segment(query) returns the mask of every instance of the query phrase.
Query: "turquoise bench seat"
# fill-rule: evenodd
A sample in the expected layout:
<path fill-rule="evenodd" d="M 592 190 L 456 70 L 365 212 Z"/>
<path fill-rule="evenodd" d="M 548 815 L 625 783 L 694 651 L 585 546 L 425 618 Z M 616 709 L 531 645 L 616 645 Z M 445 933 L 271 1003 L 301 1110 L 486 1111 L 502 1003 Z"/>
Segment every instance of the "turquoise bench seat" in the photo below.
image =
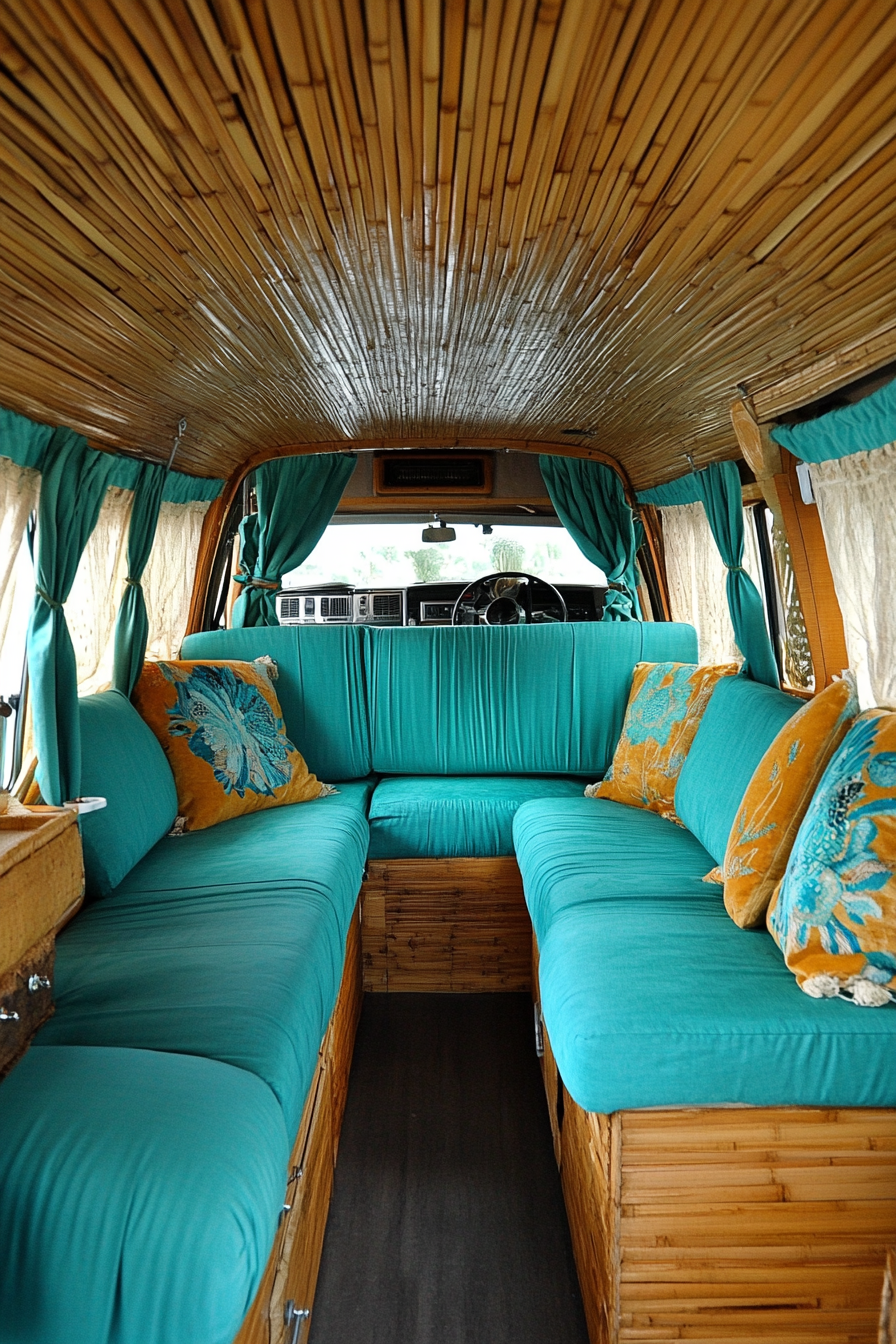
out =
<path fill-rule="evenodd" d="M 203 1056 L 243 1068 L 268 1083 L 281 1105 L 290 1135 L 296 1132 L 322 1039 L 337 996 L 343 968 L 346 936 L 362 877 L 368 840 L 364 809 L 371 785 L 347 784 L 337 796 L 239 818 L 210 829 L 160 841 L 107 898 L 90 905 L 57 940 L 56 1013 L 36 1039 L 35 1046 L 125 1046 Z"/>
<path fill-rule="evenodd" d="M 719 901 L 721 888 L 701 880 L 714 867 L 714 859 L 690 832 L 655 813 L 607 800 L 582 798 L 528 802 L 519 808 L 513 823 L 514 844 L 536 937 L 540 944 L 558 912 L 580 904 L 653 892 L 671 902 L 683 897 Z"/>
<path fill-rule="evenodd" d="M 530 800 L 570 799 L 582 796 L 586 781 L 546 777 L 480 776 L 395 777 L 379 781 L 369 808 L 370 840 L 369 855 L 371 859 L 486 857 L 508 856 L 514 854 L 512 830 L 514 815 L 520 806 Z"/>
<path fill-rule="evenodd" d="M 65 1047 L 30 1050 L 0 1087 L 0 1247 L 0 1340 L 10 1344 L 231 1344 L 255 1295 L 272 1245 L 285 1190 L 290 1141 L 281 1110 L 268 1087 L 249 1072 L 210 1060 L 145 1050 Z"/>
<path fill-rule="evenodd" d="M 563 1082 L 574 1100 L 586 1110 L 606 1113 L 630 1108 L 744 1104 L 757 1106 L 896 1107 L 896 1012 L 862 1009 L 842 1000 L 814 1000 L 801 992 L 768 933 L 742 931 L 727 916 L 718 886 L 716 900 L 628 894 L 559 910 L 540 944 L 540 994 L 544 1019 Z"/>

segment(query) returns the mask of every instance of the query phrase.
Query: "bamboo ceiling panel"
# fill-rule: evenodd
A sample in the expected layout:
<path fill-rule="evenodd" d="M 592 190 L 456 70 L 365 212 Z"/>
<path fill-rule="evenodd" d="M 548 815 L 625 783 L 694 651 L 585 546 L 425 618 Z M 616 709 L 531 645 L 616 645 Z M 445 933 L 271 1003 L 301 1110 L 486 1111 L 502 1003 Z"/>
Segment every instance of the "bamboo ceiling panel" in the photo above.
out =
<path fill-rule="evenodd" d="M 896 334 L 896 2 L 880 0 L 254 0 L 0 0 L 0 404 L 85 431 L 94 443 L 165 458 L 180 415 L 189 418 L 177 465 L 202 474 L 228 474 L 249 455 L 297 442 L 444 437 L 561 441 L 566 428 L 588 430 L 579 440 L 618 457 L 638 487 L 681 473 L 686 450 L 700 462 L 735 454 L 727 406 L 741 383 L 771 416 L 779 383 L 795 398 L 808 365 L 894 357 Z"/>

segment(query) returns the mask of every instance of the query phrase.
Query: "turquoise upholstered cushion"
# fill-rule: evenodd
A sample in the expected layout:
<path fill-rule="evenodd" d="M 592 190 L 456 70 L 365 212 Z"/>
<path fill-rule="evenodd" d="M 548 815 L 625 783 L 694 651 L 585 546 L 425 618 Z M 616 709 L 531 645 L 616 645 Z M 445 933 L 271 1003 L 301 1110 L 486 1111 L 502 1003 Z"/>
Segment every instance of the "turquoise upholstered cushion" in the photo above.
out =
<path fill-rule="evenodd" d="M 81 822 L 87 897 L 106 896 L 171 827 L 177 815 L 177 796 L 173 776 L 160 744 L 125 696 L 118 691 L 108 691 L 79 700 L 82 753 L 81 795 L 106 797 L 107 808 L 83 816 Z"/>
<path fill-rule="evenodd" d="M 194 634 L 185 638 L 180 655 L 185 659 L 250 661 L 267 654 L 278 662 L 278 676 L 273 685 L 282 709 L 287 735 L 304 757 L 310 770 L 325 782 L 362 778 L 371 772 L 370 743 L 361 651 L 363 628 L 350 626 L 316 627 L 257 627 Z"/>
<path fill-rule="evenodd" d="M 471 776 L 467 777 L 401 777 L 382 780 L 377 786 L 370 805 L 370 858 L 463 857 L 491 857 L 513 854 L 512 823 L 517 808 L 527 800 L 582 796 L 584 781 L 539 777 L 499 776 Z"/>
<path fill-rule="evenodd" d="M 688 831 L 655 813 L 609 800 L 584 798 L 573 800 L 547 800 L 522 805 L 513 822 L 514 846 L 536 935 L 541 941 L 559 911 L 596 900 L 618 900 L 648 892 L 670 902 L 680 896 L 721 904 L 721 888 L 701 881 L 713 863 L 704 848 Z"/>
<path fill-rule="evenodd" d="M 540 982 L 542 1009 L 561 1075 L 574 1100 L 587 1110 L 606 1112 L 635 1107 L 722 1104 L 891 1107 L 896 1105 L 896 1012 L 859 1010 L 843 1000 L 813 1000 L 801 992 L 768 933 L 742 931 L 729 918 L 720 900 L 625 895 L 571 906 L 557 913 L 540 945 Z"/>
<path fill-rule="evenodd" d="M 635 663 L 644 660 L 696 660 L 696 636 L 693 627 L 668 623 L 600 622 L 535 626 L 380 629 L 365 630 L 373 769 L 379 773 L 424 775 L 507 774 L 586 774 L 593 780 L 607 769 L 620 733 Z"/>
<path fill-rule="evenodd" d="M 756 767 L 784 724 L 801 708 L 804 702 L 767 685 L 737 675 L 720 681 L 714 690 L 680 774 L 675 791 L 675 810 L 681 821 L 701 842 L 718 864 L 723 861 L 732 825 Z"/>
<path fill-rule="evenodd" d="M 0 1275 L 0 1340 L 12 1344 L 231 1344 L 257 1289 L 273 1240 L 284 1192 L 290 1144 L 279 1106 L 268 1088 L 250 1073 L 208 1060 L 137 1050 L 59 1048 L 30 1050 L 0 1087 L 0 1243 L 3 1259 Z"/>
<path fill-rule="evenodd" d="M 56 960 L 56 1013 L 36 1039 L 35 1046 L 125 1046 L 203 1056 L 241 1067 L 266 1082 L 281 1103 L 290 1135 L 296 1132 L 322 1038 L 335 1002 L 343 970 L 346 933 L 361 883 L 367 845 L 364 805 L 369 787 L 342 784 L 340 795 L 235 819 L 208 830 L 163 840 L 112 895 L 84 911 L 59 937 Z"/>

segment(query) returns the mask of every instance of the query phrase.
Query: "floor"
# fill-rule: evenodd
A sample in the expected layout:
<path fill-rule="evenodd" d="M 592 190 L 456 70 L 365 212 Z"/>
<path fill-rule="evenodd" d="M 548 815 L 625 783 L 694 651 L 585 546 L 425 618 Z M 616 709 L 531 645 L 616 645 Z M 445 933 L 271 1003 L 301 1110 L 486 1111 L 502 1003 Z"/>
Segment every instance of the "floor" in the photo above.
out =
<path fill-rule="evenodd" d="M 588 1344 L 542 1086 L 533 1044 L 531 1000 L 525 994 L 445 995 L 367 994 L 359 1028 L 309 1344 Z"/>

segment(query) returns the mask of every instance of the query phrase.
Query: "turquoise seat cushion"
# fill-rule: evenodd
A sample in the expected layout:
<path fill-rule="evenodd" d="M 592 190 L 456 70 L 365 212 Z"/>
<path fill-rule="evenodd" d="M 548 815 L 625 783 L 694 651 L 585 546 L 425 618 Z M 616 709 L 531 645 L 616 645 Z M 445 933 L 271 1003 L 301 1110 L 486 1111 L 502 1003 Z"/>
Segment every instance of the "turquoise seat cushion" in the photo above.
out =
<path fill-rule="evenodd" d="M 577 1103 L 587 1110 L 607 1113 L 628 1108 L 744 1104 L 759 1106 L 888 1107 L 896 1106 L 896 1011 L 862 1009 L 841 1000 L 815 1000 L 802 993 L 766 931 L 746 932 L 731 922 L 721 901 L 627 895 L 570 907 L 558 913 L 540 944 L 540 986 L 543 1015 L 564 1084 Z"/>
<path fill-rule="evenodd" d="M 610 763 L 621 729 L 635 663 L 642 661 L 696 661 L 697 649 L 694 627 L 673 623 L 599 622 L 535 626 L 373 629 L 364 630 L 373 770 L 385 775 L 587 775 L 591 780 L 601 777 Z"/>
<path fill-rule="evenodd" d="M 278 663 L 278 676 L 273 685 L 282 708 L 287 734 L 303 755 L 310 770 L 325 782 L 363 778 L 371 772 L 370 740 L 362 660 L 363 628 L 351 626 L 313 627 L 259 627 L 199 633 L 185 638 L 180 655 L 185 659 L 250 661 L 268 654 Z"/>
<path fill-rule="evenodd" d="M 721 906 L 721 887 L 701 881 L 713 865 L 711 857 L 691 833 L 656 813 L 609 800 L 581 798 L 530 802 L 520 807 L 513 822 L 514 845 L 536 937 L 543 939 L 557 914 L 568 908 L 603 900 L 618 901 L 648 892 L 670 902 L 681 896 Z"/>
<path fill-rule="evenodd" d="M 342 975 L 347 931 L 360 887 L 367 848 L 367 827 L 363 809 L 369 787 L 355 784 L 337 796 L 249 815 L 200 832 L 163 840 L 110 896 L 86 909 L 58 938 L 56 962 L 56 1012 L 33 1046 L 122 1046 L 202 1056 L 242 1068 L 266 1082 L 282 1106 L 289 1134 L 295 1134 Z"/>
<path fill-rule="evenodd" d="M 383 779 L 377 786 L 370 805 L 370 859 L 386 859 L 428 857 L 488 857 L 513 855 L 512 824 L 517 809 L 527 800 L 582 797 L 585 781 L 542 777 L 492 776 L 397 778 Z"/>
<path fill-rule="evenodd" d="M 177 796 L 173 775 L 160 744 L 125 696 L 113 690 L 82 698 L 79 702 L 82 756 L 81 796 L 106 797 L 107 806 L 99 811 L 82 815 L 80 823 L 84 857 L 87 898 L 106 896 L 171 827 L 177 815 Z"/>
<path fill-rule="evenodd" d="M 702 843 L 717 863 L 723 862 L 731 828 L 753 774 L 766 751 L 785 724 L 803 705 L 804 701 L 767 685 L 738 676 L 722 679 L 714 690 L 680 774 L 675 791 L 675 810 L 681 821 Z"/>
<path fill-rule="evenodd" d="M 12 1344 L 231 1344 L 255 1295 L 272 1245 L 283 1199 L 290 1144 L 280 1109 L 268 1088 L 250 1073 L 214 1061 L 139 1050 L 50 1048 L 30 1050 L 0 1087 L 0 1239 L 4 1265 L 0 1278 L 0 1339 Z"/>

